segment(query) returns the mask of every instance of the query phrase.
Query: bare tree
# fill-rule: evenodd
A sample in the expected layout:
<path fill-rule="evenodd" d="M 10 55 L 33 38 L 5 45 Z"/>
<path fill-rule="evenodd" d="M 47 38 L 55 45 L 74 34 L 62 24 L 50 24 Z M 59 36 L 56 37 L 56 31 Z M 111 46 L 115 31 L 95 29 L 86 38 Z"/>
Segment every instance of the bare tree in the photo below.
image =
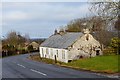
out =
<path fill-rule="evenodd" d="M 14 31 L 11 32 L 10 31 L 7 35 L 7 37 L 3 42 L 3 46 L 4 44 L 7 45 L 11 45 L 15 47 L 16 48 L 18 48 L 18 46 L 24 46 L 24 42 L 26 41 L 26 38 L 21 35 L 21 34 Z"/>
<path fill-rule="evenodd" d="M 105 22 L 106 26 L 105 26 L 107 30 L 111 31 L 116 30 L 120 30 L 119 26 L 117 25 L 119 25 L 120 17 L 120 4 L 119 6 L 120 2 L 120 1 L 116 1 L 116 2 L 112 0 L 110 1 L 112 2 L 94 2 L 90 3 L 93 5 L 90 7 L 90 11 L 94 13 L 95 13 L 96 16 L 100 16 Z"/>
<path fill-rule="evenodd" d="M 24 36 L 26 40 L 27 43 L 30 43 L 30 38 L 29 34 L 25 34 L 25 36 Z"/>
<path fill-rule="evenodd" d="M 79 19 L 72 20 L 71 22 L 66 25 L 68 26 L 65 26 L 65 30 L 68 32 L 83 32 L 81 31 L 85 28 L 88 28 L 92 30 L 90 31 L 96 31 L 105 30 L 106 29 L 105 26 L 106 26 L 105 22 L 101 17 L 95 16 L 94 17 L 90 17 Z M 86 25 L 83 24 L 87 23 L 86 24 Z"/>
<path fill-rule="evenodd" d="M 118 19 L 115 23 L 115 28 L 120 31 L 120 25 L 119 27 L 120 23 L 120 16 L 119 14 Z"/>
<path fill-rule="evenodd" d="M 99 16 L 106 20 L 107 19 L 109 21 L 113 20 L 118 18 L 118 15 L 120 15 L 120 4 L 119 6 L 120 2 L 94 2 L 90 4 L 92 4 L 92 5 L 90 9 L 92 12 L 96 12 L 98 16 Z"/>
<path fill-rule="evenodd" d="M 18 44 L 18 40 L 17 33 L 14 31 L 12 31 L 7 34 L 7 38 L 6 41 L 9 46 L 10 44 L 14 46 L 15 48 Z"/>
<path fill-rule="evenodd" d="M 114 32 L 103 30 L 99 31 L 97 31 L 91 34 L 100 42 L 100 43 L 104 45 L 104 47 L 105 47 L 109 46 L 111 39 L 112 38 L 116 36 Z"/>

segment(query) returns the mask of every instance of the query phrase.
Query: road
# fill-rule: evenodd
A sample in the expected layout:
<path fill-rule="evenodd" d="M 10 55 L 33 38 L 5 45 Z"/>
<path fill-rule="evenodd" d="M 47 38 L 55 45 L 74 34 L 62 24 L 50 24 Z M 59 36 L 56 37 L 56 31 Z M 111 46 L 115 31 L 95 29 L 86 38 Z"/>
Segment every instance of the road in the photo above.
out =
<path fill-rule="evenodd" d="M 66 68 L 50 64 L 48 64 L 40 62 L 29 60 L 27 57 L 30 55 L 28 54 L 23 54 L 25 55 L 20 55 L 8 57 L 2 59 L 2 77 L 5 78 L 106 78 L 105 76 L 99 75 L 98 74 L 86 71 L 80 71 L 68 68 Z"/>

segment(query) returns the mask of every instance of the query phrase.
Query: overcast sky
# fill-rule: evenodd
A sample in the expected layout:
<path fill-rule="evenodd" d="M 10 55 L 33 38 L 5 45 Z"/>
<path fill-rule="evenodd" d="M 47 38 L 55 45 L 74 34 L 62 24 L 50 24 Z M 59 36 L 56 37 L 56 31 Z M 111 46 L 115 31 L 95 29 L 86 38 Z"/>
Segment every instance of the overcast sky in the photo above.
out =
<path fill-rule="evenodd" d="M 91 13 L 88 8 L 90 5 L 88 3 L 84 2 L 58 2 L 54 3 L 50 2 L 17 2 L 6 2 L 2 4 L 2 36 L 6 36 L 7 33 L 11 31 L 16 31 L 21 33 L 22 35 L 27 34 L 32 38 L 44 38 L 48 37 L 53 34 L 55 29 L 59 29 L 60 26 L 64 26 L 68 24 L 71 20 L 79 18 L 81 18 L 91 15 Z"/>

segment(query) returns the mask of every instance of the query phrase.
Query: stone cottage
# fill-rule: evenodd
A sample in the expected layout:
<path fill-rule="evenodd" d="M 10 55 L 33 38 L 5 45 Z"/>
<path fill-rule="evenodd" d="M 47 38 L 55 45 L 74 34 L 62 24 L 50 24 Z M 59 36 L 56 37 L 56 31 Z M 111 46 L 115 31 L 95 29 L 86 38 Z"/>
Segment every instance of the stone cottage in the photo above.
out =
<path fill-rule="evenodd" d="M 41 44 L 39 48 L 40 52 L 40 57 L 48 58 L 59 61 L 67 63 L 72 60 L 74 60 L 86 57 L 94 57 L 98 55 L 102 55 L 101 46 L 99 42 L 95 39 L 93 37 L 90 33 L 89 29 L 84 29 L 84 30 L 83 34 L 82 32 L 59 32 L 58 34 L 56 30 L 55 33 L 55 34 L 51 36 Z"/>
<path fill-rule="evenodd" d="M 39 44 L 36 42 L 34 41 L 32 42 L 28 45 L 32 45 L 34 50 L 38 50 L 39 48 Z"/>

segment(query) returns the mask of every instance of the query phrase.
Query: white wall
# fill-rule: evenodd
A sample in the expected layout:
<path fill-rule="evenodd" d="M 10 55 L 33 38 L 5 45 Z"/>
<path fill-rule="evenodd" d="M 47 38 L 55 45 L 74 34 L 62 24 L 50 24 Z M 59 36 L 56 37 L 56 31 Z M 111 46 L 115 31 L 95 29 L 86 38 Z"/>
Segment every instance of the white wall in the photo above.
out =
<path fill-rule="evenodd" d="M 56 56 L 57 61 L 66 62 L 67 64 L 68 60 L 68 50 L 64 49 L 51 48 L 47 47 L 39 47 L 40 56 L 45 58 L 49 58 L 55 60 L 55 54 Z"/>

